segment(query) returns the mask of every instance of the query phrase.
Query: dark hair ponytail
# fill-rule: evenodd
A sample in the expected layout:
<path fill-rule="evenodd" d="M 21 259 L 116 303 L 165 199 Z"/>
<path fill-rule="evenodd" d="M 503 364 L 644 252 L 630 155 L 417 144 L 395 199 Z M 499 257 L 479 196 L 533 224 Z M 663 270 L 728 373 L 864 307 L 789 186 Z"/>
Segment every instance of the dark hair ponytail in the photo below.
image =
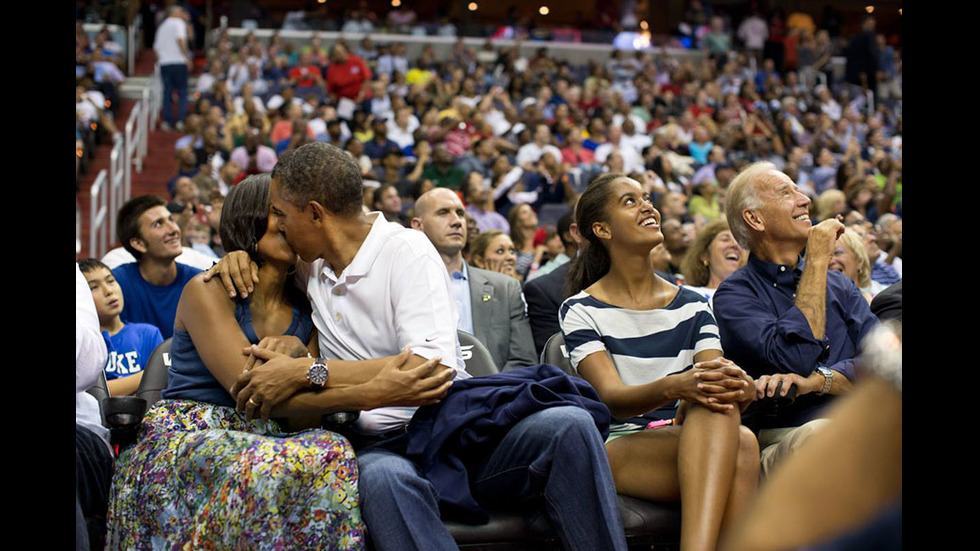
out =
<path fill-rule="evenodd" d="M 592 181 L 577 202 L 575 217 L 579 233 L 584 242 L 577 257 L 572 261 L 567 280 L 567 296 L 573 296 L 593 284 L 607 274 L 611 265 L 611 259 L 605 246 L 592 230 L 592 224 L 605 221 L 610 184 L 617 179 L 626 177 L 624 174 L 603 174 Z"/>

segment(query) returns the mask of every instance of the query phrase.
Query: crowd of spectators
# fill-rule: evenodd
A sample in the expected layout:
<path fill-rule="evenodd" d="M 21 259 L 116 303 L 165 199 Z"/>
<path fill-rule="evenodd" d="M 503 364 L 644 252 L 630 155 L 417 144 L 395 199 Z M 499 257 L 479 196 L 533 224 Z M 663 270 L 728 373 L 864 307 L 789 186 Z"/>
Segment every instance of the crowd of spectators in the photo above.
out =
<path fill-rule="evenodd" d="M 315 33 L 307 44 L 296 44 L 275 32 L 267 42 L 250 33 L 237 43 L 227 33 L 219 36 L 196 80 L 174 150 L 175 169 L 166 191 L 183 246 L 215 259 L 225 255 L 218 231 L 226 193 L 248 176 L 271 172 L 280 156 L 312 142 L 325 142 L 350 154 L 363 178 L 363 211 L 379 211 L 389 221 L 431 233 L 434 196 L 455 209 L 450 274 L 461 260 L 523 284 L 537 280 L 563 292 L 569 265 L 582 243 L 572 221 L 576 202 L 592 181 L 604 174 L 626 174 L 658 208 L 664 241 L 651 252 L 649 263 L 664 281 L 685 285 L 710 301 L 721 282 L 747 262 L 750 255 L 736 225 L 724 220 L 730 185 L 744 168 L 763 160 L 792 180 L 805 198 L 798 200 L 814 223 L 837 219 L 846 227 L 827 267 L 852 279 L 866 302 L 902 278 L 902 131 L 901 56 L 875 28 L 874 18 L 866 17 L 852 38 L 834 40 L 811 19 L 752 14 L 740 21 L 725 20 L 693 1 L 689 15 L 703 31 L 696 36 L 704 58 L 679 60 L 665 50 L 615 51 L 609 58 L 577 65 L 552 57 L 545 47 L 526 58 L 519 45 L 472 48 L 459 39 L 444 58 L 430 46 L 410 60 L 402 43 L 374 42 L 371 37 L 329 43 Z M 79 128 L 112 127 L 105 81 L 81 79 L 76 93 Z M 83 33 L 77 39 L 77 60 L 89 69 L 113 59 L 105 40 L 89 45 Z M 546 309 L 537 319 L 532 308 L 529 323 L 538 353 L 554 327 L 557 309 Z M 344 24 L 344 32 L 371 33 L 372 19 L 359 13 Z M 842 77 L 831 65 L 833 55 L 848 59 Z M 448 189 L 459 201 L 444 192 L 419 200 L 434 188 Z"/>
<path fill-rule="evenodd" d="M 119 107 L 119 97 L 117 85 L 125 79 L 122 47 L 113 41 L 109 29 L 104 26 L 91 37 L 84 31 L 81 21 L 76 21 L 76 191 L 79 185 L 79 178 L 89 164 L 97 144 L 111 141 L 117 132 L 114 119 Z"/>
<path fill-rule="evenodd" d="M 651 193 L 673 226 L 667 243 L 673 275 L 683 282 L 682 256 L 702 226 L 723 214 L 726 186 L 740 169 L 753 161 L 768 160 L 784 171 L 813 199 L 815 220 L 846 213 L 848 225 L 861 225 L 884 245 L 885 257 L 901 235 L 873 227 L 881 214 L 901 214 L 902 113 L 900 56 L 873 32 L 874 20 L 868 17 L 850 43 L 828 41 L 826 30 L 795 23 L 787 32 L 801 41 L 795 56 L 763 57 L 777 50 L 757 13 L 736 24 L 715 15 L 704 20 L 712 32 L 703 36 L 704 59 L 679 61 L 663 51 L 614 52 L 608 60 L 576 65 L 553 58 L 544 47 L 526 58 L 518 47 L 469 47 L 460 40 L 442 60 L 427 46 L 416 59 L 407 59 L 404 44 L 342 39 L 329 45 L 316 33 L 308 44 L 298 45 L 276 33 L 266 42 L 249 33 L 239 44 L 225 33 L 207 53 L 206 67 L 197 79 L 183 133 L 177 141 L 175 174 L 167 188 L 172 198 L 181 177 L 194 181 L 179 200 L 205 222 L 205 210 L 245 176 L 271 170 L 279 154 L 315 140 L 330 143 L 355 156 L 365 181 L 365 207 L 408 225 L 414 200 L 433 186 L 457 190 L 481 230 L 504 229 L 518 247 L 518 273 L 523 280 L 550 259 L 544 243 L 548 232 L 590 181 L 603 172 L 629 173 Z M 840 80 L 829 67 L 830 55 L 847 54 L 863 48 L 860 64 L 867 63 L 868 49 L 880 57 L 873 65 L 886 70 L 865 69 Z M 517 228 L 511 209 L 524 203 L 531 207 Z M 221 253 L 214 227 L 211 242 L 197 244 Z M 805 53 L 812 41 L 818 56 Z"/>

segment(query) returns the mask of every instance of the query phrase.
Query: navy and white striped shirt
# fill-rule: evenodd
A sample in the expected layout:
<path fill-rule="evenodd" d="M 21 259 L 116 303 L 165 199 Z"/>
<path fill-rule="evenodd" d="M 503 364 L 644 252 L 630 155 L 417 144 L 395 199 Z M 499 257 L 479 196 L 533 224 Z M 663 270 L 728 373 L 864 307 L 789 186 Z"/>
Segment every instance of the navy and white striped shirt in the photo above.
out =
<path fill-rule="evenodd" d="M 598 300 L 584 291 L 566 300 L 561 307 L 559 317 L 572 366 L 577 370 L 579 363 L 590 354 L 601 351 L 608 353 L 624 385 L 638 385 L 648 383 L 685 370 L 694 362 L 695 355 L 706 350 L 722 350 L 716 322 L 705 299 L 694 291 L 681 287 L 673 300 L 663 308 L 651 310 L 631 310 L 611 305 Z"/>

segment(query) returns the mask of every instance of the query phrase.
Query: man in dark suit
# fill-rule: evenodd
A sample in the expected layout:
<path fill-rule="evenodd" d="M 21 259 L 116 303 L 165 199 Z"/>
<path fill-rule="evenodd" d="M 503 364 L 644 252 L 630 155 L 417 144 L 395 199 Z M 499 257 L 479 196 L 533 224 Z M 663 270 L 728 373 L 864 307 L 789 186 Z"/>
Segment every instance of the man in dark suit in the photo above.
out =
<path fill-rule="evenodd" d="M 450 276 L 451 289 L 459 315 L 458 329 L 471 333 L 486 346 L 498 367 L 502 370 L 537 364 L 537 360 L 520 283 L 510 276 L 469 266 L 462 259 L 462 250 L 466 242 L 465 208 L 456 193 L 444 188 L 437 188 L 422 195 L 415 204 L 415 216 L 411 222 L 412 228 L 423 232 L 433 244 L 445 263 Z"/>
<path fill-rule="evenodd" d="M 527 303 L 530 326 L 536 351 L 540 354 L 549 338 L 560 330 L 558 314 L 560 306 L 566 297 L 566 283 L 568 272 L 572 262 L 568 262 L 546 275 L 529 281 L 525 286 L 524 290 Z"/>

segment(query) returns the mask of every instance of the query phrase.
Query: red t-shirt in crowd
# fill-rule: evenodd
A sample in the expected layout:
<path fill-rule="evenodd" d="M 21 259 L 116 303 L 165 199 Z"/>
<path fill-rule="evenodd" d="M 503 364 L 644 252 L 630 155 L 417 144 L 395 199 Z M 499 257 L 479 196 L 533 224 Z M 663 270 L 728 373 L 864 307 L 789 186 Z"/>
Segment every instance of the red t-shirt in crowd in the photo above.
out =
<path fill-rule="evenodd" d="M 545 244 L 547 237 L 547 230 L 542 227 L 538 227 L 534 235 L 533 241 L 533 245 L 536 247 L 540 245 Z"/>
<path fill-rule="evenodd" d="M 584 147 L 580 148 L 577 153 L 570 147 L 566 147 L 561 150 L 562 156 L 562 161 L 572 165 L 577 166 L 583 163 L 590 163 L 594 162 L 594 152 Z"/>
<path fill-rule="evenodd" d="M 295 79 L 297 86 L 307 87 L 316 85 L 316 79 L 323 76 L 318 66 L 312 65 L 301 66 L 297 66 L 291 69 L 288 74 L 290 79 Z"/>
<path fill-rule="evenodd" d="M 694 116 L 696 118 L 700 117 L 702 114 L 706 114 L 710 116 L 714 114 L 714 108 L 710 107 L 711 106 L 700 107 L 696 104 L 692 104 L 687 108 Z"/>
<path fill-rule="evenodd" d="M 361 58 L 350 53 L 346 62 L 342 64 L 334 63 L 329 66 L 326 73 L 327 93 L 351 99 L 356 99 L 364 82 L 372 78 L 372 74 L 369 68 Z"/>
<path fill-rule="evenodd" d="M 447 134 L 445 138 L 445 142 L 447 150 L 454 159 L 458 158 L 464 154 L 470 147 L 472 140 L 469 131 L 469 126 L 465 129 L 455 129 Z"/>

